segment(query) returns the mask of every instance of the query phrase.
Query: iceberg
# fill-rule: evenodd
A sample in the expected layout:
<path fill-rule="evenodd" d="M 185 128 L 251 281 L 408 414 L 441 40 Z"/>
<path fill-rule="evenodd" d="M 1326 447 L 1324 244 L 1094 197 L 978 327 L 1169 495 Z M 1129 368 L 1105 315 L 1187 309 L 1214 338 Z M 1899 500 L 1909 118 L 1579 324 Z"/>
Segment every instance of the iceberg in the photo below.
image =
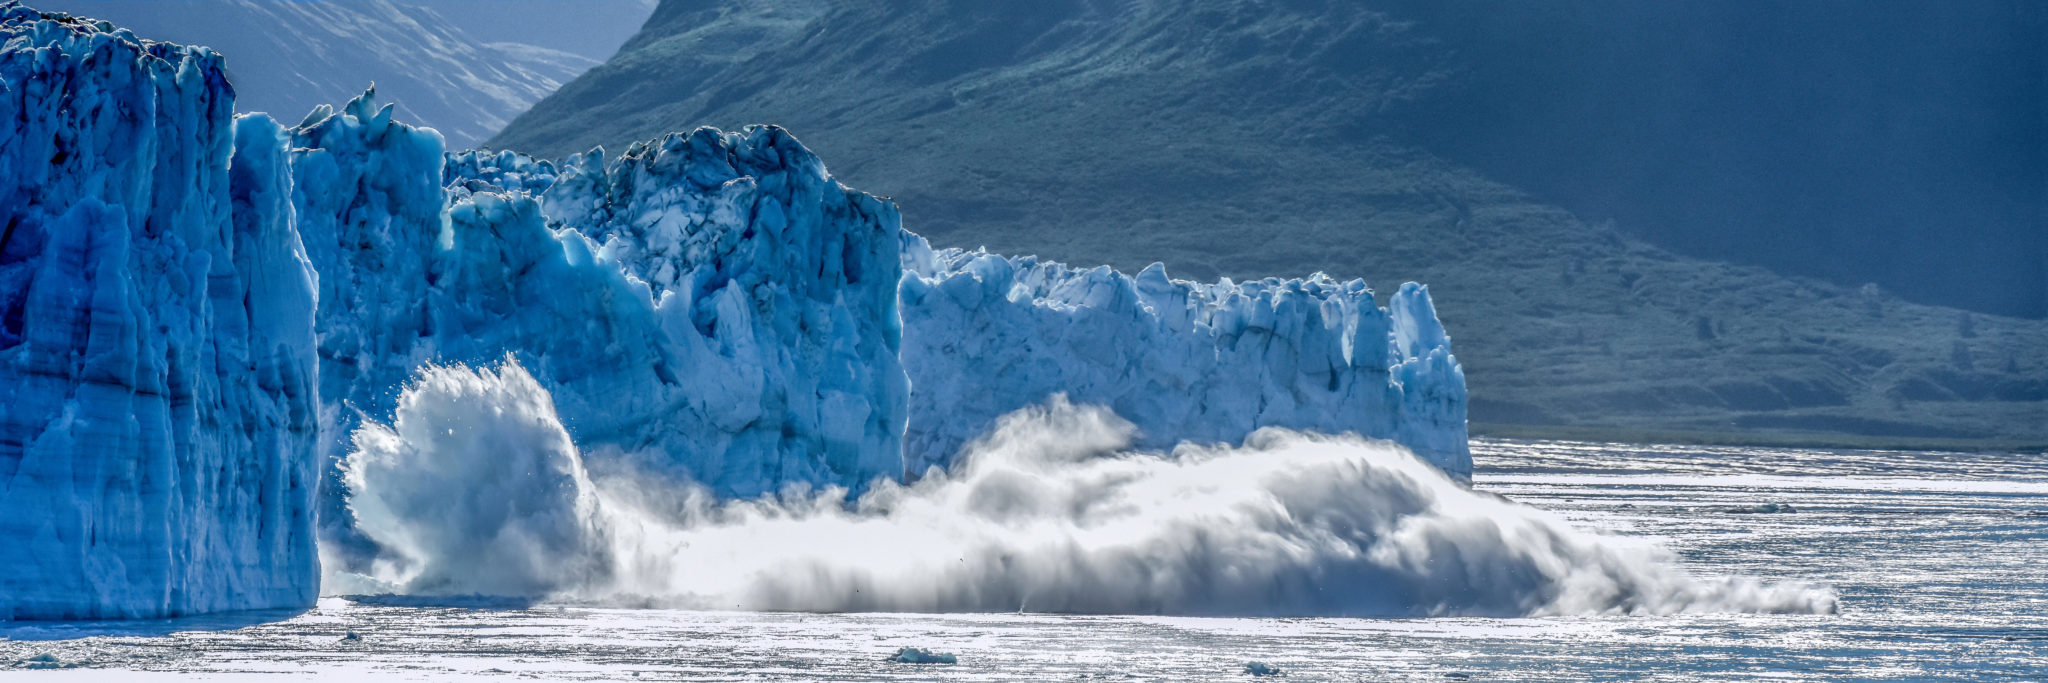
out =
<path fill-rule="evenodd" d="M 914 647 L 902 647 L 886 661 L 902 664 L 958 664 L 958 658 L 955 654 L 937 652 Z"/>
<path fill-rule="evenodd" d="M 314 362 L 314 277 L 294 227 L 281 127 L 262 116 L 236 120 L 220 57 L 204 50 L 147 42 L 107 24 L 36 12 L 11 2 L 0 8 L 0 341 L 0 619 L 156 618 L 206 612 L 307 606 L 316 598 L 319 576 L 312 521 L 319 402 Z"/>

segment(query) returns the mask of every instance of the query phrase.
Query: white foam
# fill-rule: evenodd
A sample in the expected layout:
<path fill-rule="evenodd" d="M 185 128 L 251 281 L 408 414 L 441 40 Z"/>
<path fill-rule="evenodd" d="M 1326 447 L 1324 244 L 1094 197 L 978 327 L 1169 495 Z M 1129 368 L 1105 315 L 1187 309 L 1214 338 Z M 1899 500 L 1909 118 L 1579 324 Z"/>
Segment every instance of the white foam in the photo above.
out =
<path fill-rule="evenodd" d="M 498 371 L 436 366 L 424 367 L 401 395 L 395 421 L 388 426 L 367 420 L 354 434 L 355 450 L 342 465 L 351 507 L 362 530 L 399 556 L 384 562 L 371 582 L 357 576 L 357 589 L 384 580 L 406 592 L 541 596 L 599 582 L 604 564 L 594 491 L 573 443 L 557 417 L 550 395 L 518 363 L 506 362 Z"/>
<path fill-rule="evenodd" d="M 573 476 L 582 458 L 553 421 L 544 391 L 514 366 L 498 371 L 432 370 L 402 397 L 397 426 L 363 442 L 389 476 L 351 480 L 353 493 L 407 509 L 413 496 L 501 501 L 532 514 L 485 516 L 460 503 L 454 518 L 359 513 L 369 533 L 438 569 L 439 583 L 402 585 L 444 593 L 489 593 L 504 585 L 551 585 L 556 600 L 718 609 L 829 611 L 1017 611 L 1213 615 L 1520 615 L 1705 611 L 1831 612 L 1836 598 L 1828 589 L 1734 578 L 1698 579 L 1679 569 L 1668 553 L 1577 530 L 1556 516 L 1465 487 L 1404 449 L 1389 443 L 1269 429 L 1254 433 L 1242 447 L 1184 447 L 1169 454 L 1129 451 L 1132 426 L 1101 408 L 1068 405 L 1063 398 L 1012 414 L 964 451 L 952 469 L 907 485 L 883 482 L 850 504 L 842 490 L 789 490 L 773 498 L 721 503 L 698 487 L 593 466 L 592 477 Z M 522 582 L 503 576 L 516 567 L 546 572 L 577 561 L 594 568 L 567 582 L 558 572 Z M 573 527 L 575 543 L 492 545 L 491 538 L 542 536 Z M 540 483 L 515 481 L 509 463 L 546 463 Z M 469 493 L 450 491 L 454 481 L 501 482 Z M 488 527 L 492 520 L 507 525 L 542 524 L 540 532 Z M 589 527 L 559 522 L 592 509 Z"/>

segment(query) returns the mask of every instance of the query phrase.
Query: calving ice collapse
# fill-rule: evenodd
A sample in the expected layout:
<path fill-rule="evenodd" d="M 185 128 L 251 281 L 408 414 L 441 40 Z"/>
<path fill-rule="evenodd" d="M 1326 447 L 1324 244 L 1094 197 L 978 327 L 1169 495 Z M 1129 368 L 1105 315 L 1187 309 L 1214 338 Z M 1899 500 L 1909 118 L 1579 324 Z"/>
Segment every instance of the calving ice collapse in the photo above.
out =
<path fill-rule="evenodd" d="M 330 563 L 364 569 L 379 556 L 378 543 L 356 532 L 333 464 L 347 449 L 359 419 L 390 420 L 399 387 L 426 363 L 482 363 L 515 356 L 552 391 L 564 424 L 583 448 L 708 485 L 724 495 L 754 496 L 792 484 L 857 488 L 876 478 L 901 476 L 900 441 L 908 388 L 898 357 L 898 217 L 893 207 L 833 183 L 819 162 L 779 128 L 759 128 L 728 134 L 707 129 L 638 146 L 608 164 L 595 154 L 563 169 L 508 154 L 443 156 L 439 135 L 396 122 L 367 94 L 337 111 L 316 110 L 292 135 L 298 221 L 320 280 L 319 338 L 329 489 L 323 508 Z"/>
<path fill-rule="evenodd" d="M 1202 597 L 1215 588 L 1320 590 L 1330 576 L 1428 591 L 1435 556 L 1403 552 L 1396 530 L 1454 513 L 1458 526 L 1497 524 L 1531 537 L 1566 538 L 1558 523 L 1432 507 L 1336 506 L 1328 520 L 1374 529 L 1307 554 L 1285 550 L 1340 531 L 1260 522 L 1260 506 L 1307 515 L 1346 498 L 1465 500 L 1454 480 L 1470 475 L 1463 377 L 1423 287 L 1403 286 L 1382 309 L 1362 282 L 1322 278 L 1200 284 L 1170 279 L 1159 266 L 1135 275 L 932 247 L 903 229 L 894 205 L 843 186 L 784 129 L 700 130 L 553 162 L 508 152 L 447 154 L 440 134 L 396 121 L 372 93 L 283 125 L 260 113 L 237 116 L 219 56 L 11 2 L 0 5 L 0 384 L 0 618 L 146 617 L 311 605 L 323 574 L 382 591 L 656 599 L 689 605 L 710 599 L 783 609 L 1008 609 L 1034 595 L 1042 609 L 1231 612 L 1244 606 Z M 1283 601 L 1278 612 L 1565 611 L 1809 605 L 1774 594 L 1747 601 L 1659 566 L 1637 572 L 1551 573 L 1471 598 L 1403 599 L 1367 586 L 1327 609 Z M 735 562 L 715 540 L 747 536 L 801 543 L 833 528 L 879 544 L 903 531 L 973 540 L 988 565 L 920 566 L 931 554 L 787 556 L 804 574 L 707 575 L 680 564 Z M 1146 563 L 1200 575 L 1238 552 L 1270 553 L 1278 563 L 1235 584 L 1058 581 Z M 1607 558 L 1596 539 L 1551 542 L 1548 556 L 1498 534 L 1459 534 L 1467 555 L 1569 570 L 1576 555 Z M 1204 553 L 1175 552 L 1201 518 L 1168 504 L 1199 493 L 1247 514 L 1254 529 Z M 1096 517 L 1087 501 L 1134 500 L 1140 515 Z M 1279 468 L 1331 468 L 1318 486 L 1293 483 Z M 1002 557 L 1074 549 L 1014 572 Z M 1234 492 L 1209 490 L 1236 473 L 1262 483 Z M 1127 544 L 1087 535 L 1101 524 L 1122 525 Z M 1605 601 L 1553 589 L 1611 585 Z M 1083 425 L 1064 444 L 1042 425 Z M 892 567 L 933 578 L 923 585 L 888 577 Z"/>
<path fill-rule="evenodd" d="M 367 425 L 345 467 L 363 529 L 391 543 L 398 562 L 375 576 L 343 576 L 347 590 L 464 596 L 478 594 L 676 608 L 838 612 L 1011 612 L 1289 616 L 1523 615 L 1729 611 L 1817 612 L 1833 609 L 1833 594 L 1803 585 L 1689 577 L 1662 551 L 1611 543 L 1542 512 L 1460 485 L 1439 468 L 1387 442 L 1264 427 L 1239 446 L 1182 444 L 1169 453 L 1132 448 L 1135 426 L 1100 407 L 1078 406 L 1059 398 L 1005 415 L 947 465 L 910 484 L 881 479 L 855 500 L 841 488 L 738 500 L 587 459 L 559 423 L 544 389 L 514 361 L 492 369 L 432 367 L 406 389 L 392 426 Z"/>

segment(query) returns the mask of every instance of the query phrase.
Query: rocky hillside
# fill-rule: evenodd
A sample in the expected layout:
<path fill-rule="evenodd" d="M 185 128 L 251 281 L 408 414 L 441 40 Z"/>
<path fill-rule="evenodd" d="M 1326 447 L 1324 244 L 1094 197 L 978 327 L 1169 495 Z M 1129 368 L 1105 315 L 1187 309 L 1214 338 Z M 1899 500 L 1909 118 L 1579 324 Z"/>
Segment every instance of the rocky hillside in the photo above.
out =
<path fill-rule="evenodd" d="M 667 0 L 616 56 L 538 103 L 490 144 L 556 156 L 696 126 L 771 122 L 790 127 L 849 183 L 896 198 L 910 227 L 942 246 L 976 246 L 1135 271 L 1156 260 L 1184 278 L 1248 277 L 1321 271 L 1376 282 L 1382 294 L 1409 280 L 1428 282 L 1468 371 L 1475 432 L 1857 444 L 1912 442 L 1992 446 L 2048 443 L 2048 323 L 1909 303 L 1880 287 L 1846 286 L 1681 256 L 1644 242 L 1625 226 L 1589 223 L 1545 198 L 1484 176 L 1410 135 L 1464 76 L 1455 52 L 1420 23 L 1343 0 L 951 2 Z"/>

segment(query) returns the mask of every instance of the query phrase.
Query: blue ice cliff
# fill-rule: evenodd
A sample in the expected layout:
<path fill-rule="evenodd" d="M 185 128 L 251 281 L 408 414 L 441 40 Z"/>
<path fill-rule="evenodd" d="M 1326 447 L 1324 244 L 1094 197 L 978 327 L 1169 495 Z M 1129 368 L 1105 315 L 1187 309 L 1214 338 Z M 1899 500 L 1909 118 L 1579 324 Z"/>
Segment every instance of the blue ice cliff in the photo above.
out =
<path fill-rule="evenodd" d="M 235 120 L 220 58 L 208 51 L 140 41 L 123 30 L 0 4 L 0 319 L 0 618 L 142 618 L 237 609 L 305 606 L 316 597 L 319 576 L 312 523 L 319 399 L 314 368 L 314 278 L 293 226 L 281 130 L 266 118 Z"/>
<path fill-rule="evenodd" d="M 320 577 L 315 518 L 330 561 L 362 567 L 415 538 L 357 525 L 339 462 L 367 438 L 403 434 L 380 453 L 444 453 L 430 441 L 473 441 L 486 436 L 393 423 L 405 388 L 437 364 L 516 361 L 582 456 L 695 483 L 724 498 L 918 479 L 945 465 L 1004 414 L 1063 393 L 1075 402 L 1105 405 L 1133 424 L 1143 444 L 1236 443 L 1270 426 L 1395 440 L 1453 475 L 1468 475 L 1463 379 L 1423 288 L 1403 287 L 1382 310 L 1362 283 L 1322 279 L 1200 284 L 1168 279 L 1160 267 L 1130 275 L 930 247 L 902 229 L 893 204 L 843 187 L 788 133 L 774 126 L 674 134 L 607 157 L 601 150 L 555 163 L 508 153 L 446 153 L 439 133 L 397 122 L 372 93 L 284 128 L 263 115 L 236 118 L 219 56 L 7 2 L 0 9 L 0 331 L 0 618 L 142 617 L 311 604 Z M 465 481 L 464 465 L 396 455 L 384 461 L 437 470 L 382 472 L 386 480 Z"/>
<path fill-rule="evenodd" d="M 584 449 L 608 450 L 643 467 L 688 477 L 726 496 L 755 496 L 794 482 L 859 489 L 876 477 L 899 478 L 908 386 L 898 359 L 899 218 L 893 206 L 836 184 L 812 155 L 781 129 L 758 127 L 727 135 L 707 129 L 639 146 L 609 163 L 593 154 L 567 166 L 558 182 L 555 167 L 509 154 L 443 157 L 439 135 L 396 122 L 366 94 L 337 112 L 317 110 L 293 135 L 296 200 L 308 251 L 320 274 L 320 376 L 329 411 L 328 453 L 342 453 L 362 416 L 389 421 L 401 385 L 426 362 L 483 364 L 511 354 L 551 390 L 565 426 Z M 352 534 L 340 495 L 328 496 L 329 529 L 357 555 L 375 551 Z M 329 469 L 329 490 L 338 494 L 338 470 Z M 536 197 L 531 191 L 550 184 L 556 191 Z M 572 216 L 573 228 L 548 216 Z"/>
<path fill-rule="evenodd" d="M 1408 283 L 1381 309 L 1362 281 L 1337 282 L 1325 277 L 1203 284 L 1170 279 L 1158 263 L 1133 278 L 1104 267 L 1078 270 L 1056 263 L 953 249 L 933 251 L 919 236 L 905 240 L 906 277 L 901 288 L 905 336 L 903 360 L 913 379 L 905 465 L 914 473 L 946 464 L 970 439 L 989 430 L 997 418 L 1061 392 L 1077 403 L 1107 406 L 1138 427 L 1138 447 L 1165 449 L 1178 442 L 1237 443 L 1262 426 L 1359 435 L 1397 441 L 1452 475 L 1469 477 L 1472 465 L 1466 436 L 1464 380 L 1423 286 Z"/>

